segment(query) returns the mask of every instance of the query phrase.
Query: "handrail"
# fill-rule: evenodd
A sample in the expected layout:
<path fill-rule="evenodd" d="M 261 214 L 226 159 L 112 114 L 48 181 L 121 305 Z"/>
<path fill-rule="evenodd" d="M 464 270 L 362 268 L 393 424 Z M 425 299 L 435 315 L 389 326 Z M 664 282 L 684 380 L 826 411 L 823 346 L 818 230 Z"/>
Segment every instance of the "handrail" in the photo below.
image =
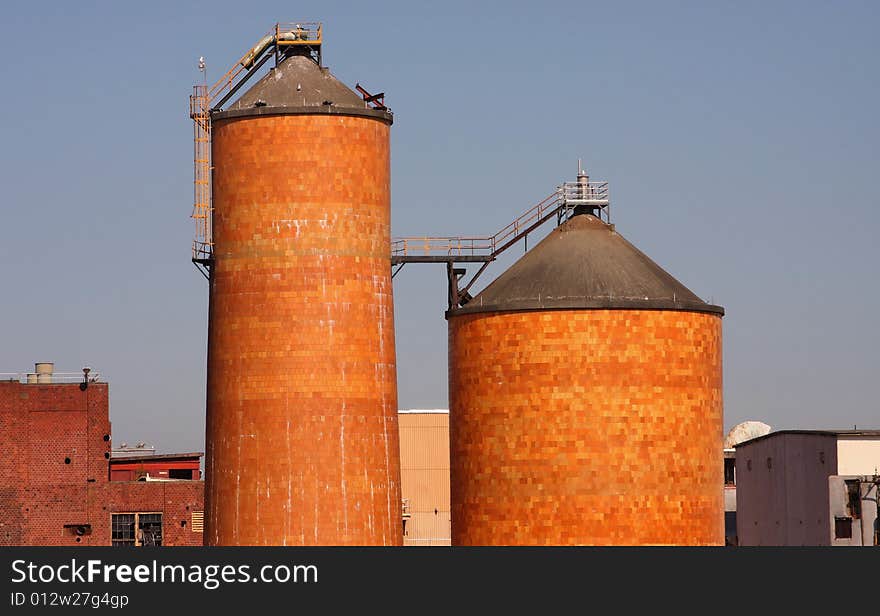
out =
<path fill-rule="evenodd" d="M 322 42 L 322 22 L 291 22 L 283 24 L 276 22 L 275 33 L 277 40 L 280 45 L 305 45 Z"/>
<path fill-rule="evenodd" d="M 598 208 L 603 208 L 609 205 L 609 190 L 607 181 L 600 182 L 564 182 L 549 195 L 491 236 L 422 236 L 394 238 L 391 244 L 392 257 L 420 256 L 482 256 L 493 259 L 515 242 L 561 210 L 579 205 L 586 205 Z"/>
<path fill-rule="evenodd" d="M 29 383 L 27 384 L 38 384 L 79 383 L 84 382 L 85 374 L 82 371 L 78 372 L 55 372 L 48 374 L 43 374 L 23 372 L 0 372 L 0 382 L 15 382 L 26 383 L 29 375 L 34 376 L 40 376 L 51 379 L 49 381 Z M 90 383 L 99 381 L 99 376 L 90 374 L 87 381 Z"/>
<path fill-rule="evenodd" d="M 497 244 L 510 237 L 518 235 L 521 231 L 535 221 L 543 218 L 548 209 L 557 210 L 561 202 L 560 190 L 559 189 L 531 208 L 501 230 L 494 236 Z"/>
<path fill-rule="evenodd" d="M 476 255 L 481 254 L 487 250 L 491 252 L 494 248 L 494 238 L 490 237 L 420 237 L 416 238 L 400 238 L 392 240 L 392 255 L 407 255 L 416 252 L 424 255 L 440 252 L 450 255 Z"/>
<path fill-rule="evenodd" d="M 567 201 L 574 204 L 580 203 L 595 202 L 602 204 L 607 204 L 609 196 L 608 182 L 566 182 L 560 187 L 563 198 Z"/>
<path fill-rule="evenodd" d="M 557 211 L 563 202 L 559 188 L 547 197 L 532 207 L 492 236 L 484 237 L 462 236 L 451 236 L 447 237 L 433 236 L 396 238 L 392 241 L 391 252 L 392 256 L 409 256 L 415 254 L 427 256 L 440 252 L 450 256 L 477 255 L 495 257 L 508 238 L 515 237 L 536 222 Z"/>

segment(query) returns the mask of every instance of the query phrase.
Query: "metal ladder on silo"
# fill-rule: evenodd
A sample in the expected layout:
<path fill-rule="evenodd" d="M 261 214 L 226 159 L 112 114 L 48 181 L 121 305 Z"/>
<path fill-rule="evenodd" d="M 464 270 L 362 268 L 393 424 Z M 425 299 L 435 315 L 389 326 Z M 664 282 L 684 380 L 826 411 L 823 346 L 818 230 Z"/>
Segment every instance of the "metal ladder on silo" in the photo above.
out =
<path fill-rule="evenodd" d="M 321 66 L 322 24 L 315 22 L 278 23 L 252 47 L 216 82 L 210 87 L 205 83 L 194 86 L 190 99 L 190 115 L 194 124 L 194 198 L 191 218 L 195 221 L 195 236 L 192 247 L 192 261 L 200 270 L 206 278 L 210 278 L 210 270 L 213 263 L 211 164 L 211 113 L 221 108 L 270 58 L 274 57 L 277 65 L 286 55 L 294 52 L 309 56 Z M 204 60 L 200 58 L 200 70 L 204 71 Z M 385 94 L 379 94 L 372 98 L 378 99 Z"/>
<path fill-rule="evenodd" d="M 211 200 L 211 165 L 210 161 L 211 139 L 211 125 L 207 87 L 206 85 L 195 85 L 193 94 L 190 98 L 190 115 L 194 123 L 194 203 L 191 217 L 195 222 L 195 237 L 192 248 L 192 260 L 200 269 L 204 275 L 208 278 L 213 246 L 211 234 L 212 205 Z"/>

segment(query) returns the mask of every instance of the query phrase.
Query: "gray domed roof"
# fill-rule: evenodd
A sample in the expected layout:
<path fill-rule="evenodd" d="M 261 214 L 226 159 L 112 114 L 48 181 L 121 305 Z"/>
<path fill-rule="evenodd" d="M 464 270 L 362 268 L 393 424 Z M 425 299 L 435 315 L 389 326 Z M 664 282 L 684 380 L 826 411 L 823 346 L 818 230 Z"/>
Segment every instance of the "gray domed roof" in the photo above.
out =
<path fill-rule="evenodd" d="M 449 316 L 480 312 L 567 309 L 627 309 L 696 311 L 724 315 L 724 308 L 706 303 L 615 231 L 614 226 L 607 224 L 590 214 L 580 214 L 573 217 L 558 227 L 475 297 L 463 306 L 450 312 Z"/>
<path fill-rule="evenodd" d="M 222 119 L 257 115 L 306 114 L 353 115 L 372 117 L 391 123 L 393 116 L 389 111 L 373 109 L 365 102 L 362 97 L 332 75 L 327 67 L 321 67 L 311 58 L 300 55 L 293 55 L 284 59 L 224 110 L 215 113 L 213 119 Z"/>

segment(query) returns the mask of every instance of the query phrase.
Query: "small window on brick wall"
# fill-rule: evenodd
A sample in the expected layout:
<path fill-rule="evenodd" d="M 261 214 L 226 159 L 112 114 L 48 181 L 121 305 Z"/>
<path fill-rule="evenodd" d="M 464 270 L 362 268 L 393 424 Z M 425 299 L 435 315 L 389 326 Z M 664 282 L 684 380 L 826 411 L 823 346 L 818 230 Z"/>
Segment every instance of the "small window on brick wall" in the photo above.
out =
<path fill-rule="evenodd" d="M 112 546 L 118 546 L 135 545 L 135 514 L 112 514 Z"/>
<path fill-rule="evenodd" d="M 157 546 L 162 545 L 162 513 L 120 513 L 111 515 L 112 546 Z"/>

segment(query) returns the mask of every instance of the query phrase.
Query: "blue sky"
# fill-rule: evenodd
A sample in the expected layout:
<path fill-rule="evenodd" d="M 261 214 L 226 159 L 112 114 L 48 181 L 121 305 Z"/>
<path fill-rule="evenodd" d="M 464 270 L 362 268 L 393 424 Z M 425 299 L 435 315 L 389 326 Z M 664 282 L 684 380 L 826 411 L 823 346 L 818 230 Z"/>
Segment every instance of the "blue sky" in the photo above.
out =
<path fill-rule="evenodd" d="M 613 221 L 620 232 L 700 296 L 724 305 L 725 427 L 746 419 L 762 419 L 776 428 L 880 427 L 877 398 L 880 292 L 878 283 L 880 51 L 880 4 L 873 2 L 442 2 L 324 2 L 304 8 L 272 0 L 257 4 L 213 2 L 22 2 L 5 8 L 0 30 L 4 85 L 0 102 L 1 261 L 5 269 L 0 316 L 0 371 L 27 371 L 35 361 L 55 361 L 59 370 L 76 371 L 87 363 L 110 381 L 114 442 L 145 440 L 165 451 L 203 448 L 207 285 L 189 262 L 191 236 L 192 148 L 187 102 L 199 55 L 207 57 L 209 77 L 217 78 L 277 20 L 322 20 L 325 26 L 325 62 L 342 81 L 385 92 L 396 119 L 392 132 L 392 213 L 394 234 L 491 234 L 574 175 L 580 157 L 594 178 L 611 181 Z M 445 282 L 442 266 L 408 266 L 394 280 L 401 408 L 447 406 Z M 486 283 L 510 264 L 513 255 L 492 266 L 482 279 Z"/>

